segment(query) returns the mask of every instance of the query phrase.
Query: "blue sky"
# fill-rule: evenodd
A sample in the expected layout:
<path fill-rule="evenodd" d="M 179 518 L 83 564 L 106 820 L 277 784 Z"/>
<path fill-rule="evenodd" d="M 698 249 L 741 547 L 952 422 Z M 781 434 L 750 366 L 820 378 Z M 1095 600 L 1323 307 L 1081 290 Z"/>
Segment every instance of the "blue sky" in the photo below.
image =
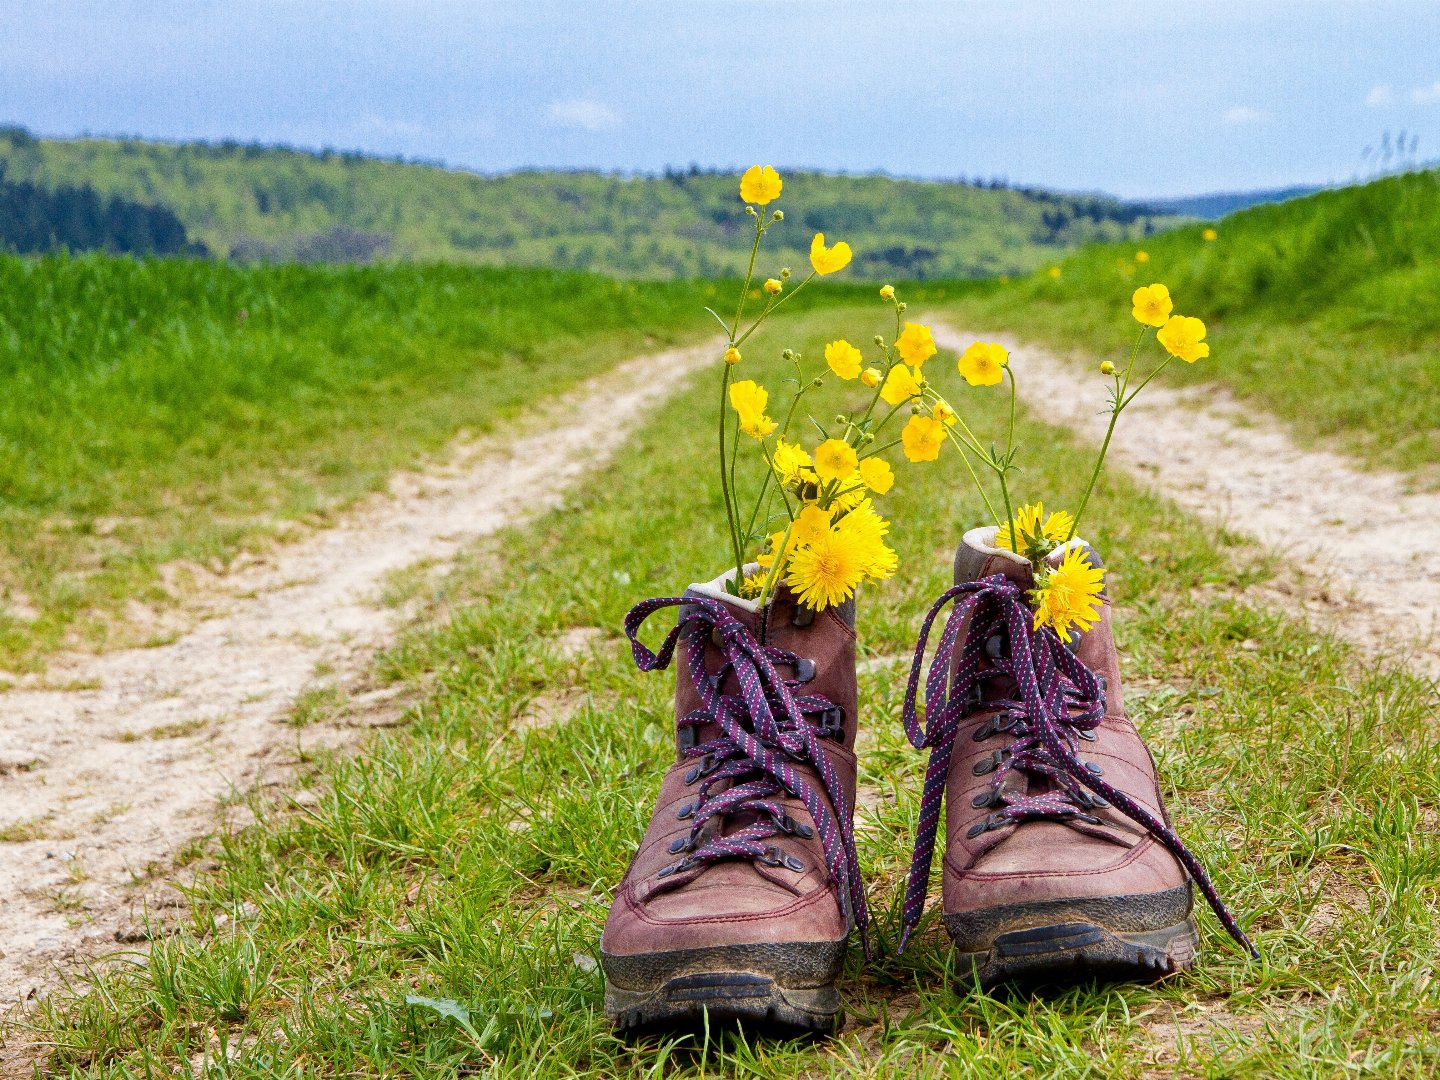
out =
<path fill-rule="evenodd" d="M 755 162 L 923 176 L 1002 176 L 1018 183 L 1155 196 L 1349 179 L 1374 170 L 1362 154 L 1387 132 L 1416 136 L 1420 160 L 1440 158 L 1440 4 L 1431 0 L 1261 0 L 1171 4 L 1060 0 L 850 3 L 845 0 L 670 0 L 653 3 L 409 0 L 198 0 L 166 3 L 155 0 L 0 0 L 0 118 L 48 135 L 132 134 L 165 139 L 226 138 L 395 153 L 493 172 L 532 165 L 656 171 L 668 164 L 734 167 Z"/>

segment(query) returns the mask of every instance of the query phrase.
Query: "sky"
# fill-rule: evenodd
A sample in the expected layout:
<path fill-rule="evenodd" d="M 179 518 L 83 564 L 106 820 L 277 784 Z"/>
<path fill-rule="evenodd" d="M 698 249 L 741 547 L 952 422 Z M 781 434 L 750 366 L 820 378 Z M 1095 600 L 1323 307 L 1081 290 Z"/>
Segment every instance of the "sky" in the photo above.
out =
<path fill-rule="evenodd" d="M 433 0 L 0 0 L 0 119 L 48 136 L 130 135 L 171 140 L 231 139 L 402 155 L 491 173 L 529 166 L 654 172 L 668 166 L 742 167 L 754 163 L 924 177 L 975 177 L 1141 198 L 1350 180 L 1377 171 L 1382 136 L 1414 138 L 1418 161 L 1440 159 L 1440 2 L 1425 0 L 1273 0 L 1143 3 L 1096 0 L 726 0 L 666 0 L 662 2 Z"/>

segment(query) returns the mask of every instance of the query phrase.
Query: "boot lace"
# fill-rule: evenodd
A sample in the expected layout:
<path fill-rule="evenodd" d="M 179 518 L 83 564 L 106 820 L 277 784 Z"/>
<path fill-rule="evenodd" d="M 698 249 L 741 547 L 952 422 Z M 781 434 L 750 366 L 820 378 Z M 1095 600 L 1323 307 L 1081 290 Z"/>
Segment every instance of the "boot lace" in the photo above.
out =
<path fill-rule="evenodd" d="M 683 643 L 685 665 L 702 702 L 699 708 L 677 719 L 682 732 L 715 723 L 722 731 L 718 737 L 684 747 L 683 754 L 697 763 L 686 775 L 687 783 L 699 782 L 697 798 L 680 811 L 693 822 L 688 840 L 671 850 L 688 850 L 683 859 L 661 870 L 661 877 L 675 877 L 695 868 L 731 859 L 750 859 L 800 872 L 805 865 L 767 841 L 785 832 L 810 838 L 810 826 L 793 821 L 779 800 L 788 794 L 802 801 L 815 823 L 830 876 L 836 882 L 846 914 L 859 931 L 868 956 L 868 913 L 855 847 L 851 814 L 842 785 L 819 740 L 838 736 L 844 722 L 840 708 L 823 696 L 798 692 L 813 674 L 813 662 L 787 651 L 763 644 L 718 600 L 693 596 L 650 599 L 635 606 L 624 619 L 636 666 L 645 672 L 668 668 L 677 646 Z M 639 628 L 652 613 L 670 605 L 681 609 L 677 623 L 654 653 L 638 639 Z M 714 640 L 725 659 L 717 672 L 705 670 L 706 642 Z M 741 689 L 739 696 L 719 692 L 728 672 L 734 673 Z M 722 819 L 742 815 L 750 820 L 726 835 Z M 796 765 L 809 763 L 820 777 L 818 790 Z M 796 678 L 783 679 L 776 665 L 795 667 Z"/>
<path fill-rule="evenodd" d="M 951 587 L 934 604 L 922 624 L 906 691 L 903 718 L 908 738 L 917 749 L 930 748 L 915 844 L 902 913 L 902 949 L 923 913 L 939 819 L 957 731 L 966 717 L 981 709 L 996 713 L 977 730 L 977 739 L 1005 731 L 1012 737 L 1008 747 L 981 761 L 976 772 L 993 771 L 991 787 L 972 804 L 991 812 L 970 830 L 971 837 L 1029 819 L 1077 820 L 1096 825 L 1106 824 L 1089 811 L 1109 804 L 1165 846 L 1189 873 L 1223 926 L 1253 957 L 1259 954 L 1217 893 L 1206 870 L 1171 827 L 1144 806 L 1100 777 L 1101 770 L 1080 760 L 1078 741 L 1091 741 L 1105 714 L 1105 683 L 1068 650 L 1050 627 L 1036 628 L 1018 585 L 999 574 Z M 942 608 L 957 600 L 944 627 L 926 679 L 926 715 L 923 727 L 917 711 L 917 695 L 929 633 Z M 1005 779 L 1012 771 L 1047 777 L 1053 784 L 1041 794 L 1025 794 L 1006 788 Z M 983 680 L 1004 677 L 1014 683 L 1014 698 L 982 699 Z M 968 628 L 951 675 L 959 634 L 968 617 Z"/>

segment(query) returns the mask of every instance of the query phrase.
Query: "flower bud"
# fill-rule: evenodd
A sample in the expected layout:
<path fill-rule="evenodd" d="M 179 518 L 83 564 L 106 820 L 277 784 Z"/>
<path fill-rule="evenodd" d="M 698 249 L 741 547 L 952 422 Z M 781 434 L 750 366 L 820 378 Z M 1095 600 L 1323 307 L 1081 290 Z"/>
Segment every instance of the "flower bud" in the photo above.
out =
<path fill-rule="evenodd" d="M 901 302 L 896 305 L 897 312 L 904 313 L 907 309 L 907 305 L 903 302 Z"/>
<path fill-rule="evenodd" d="M 823 383 L 823 377 L 817 375 L 812 381 L 811 385 L 816 388 L 822 387 Z"/>
<path fill-rule="evenodd" d="M 772 217 L 773 221 L 784 221 L 784 212 L 778 209 L 773 212 Z"/>
<path fill-rule="evenodd" d="M 1100 372 L 1105 375 L 1114 375 L 1116 372 L 1116 367 L 1111 361 L 1107 360 L 1100 363 Z"/>
<path fill-rule="evenodd" d="M 747 205 L 746 210 L 747 215 L 754 217 L 758 216 L 757 212 L 753 206 Z"/>
<path fill-rule="evenodd" d="M 884 347 L 885 344 L 883 336 L 878 334 L 873 337 L 874 342 L 877 346 Z"/>
<path fill-rule="evenodd" d="M 895 290 L 892 285 L 886 284 L 880 290 L 879 294 L 882 300 L 889 301 L 894 299 L 895 295 Z"/>
<path fill-rule="evenodd" d="M 724 354 L 724 359 L 726 363 L 733 366 L 741 361 L 742 356 L 739 350 L 733 346 L 727 348 Z"/>
<path fill-rule="evenodd" d="M 763 290 L 768 294 L 773 296 L 781 292 L 783 286 L 781 282 L 773 277 L 765 281 L 763 285 Z"/>
<path fill-rule="evenodd" d="M 861 439 L 862 444 L 868 444 L 874 442 L 876 438 L 875 433 L 867 431 L 862 434 Z"/>
<path fill-rule="evenodd" d="M 919 416 L 923 414 L 924 410 L 920 404 L 916 403 L 911 405 L 910 412 L 912 416 Z"/>
<path fill-rule="evenodd" d="M 791 275 L 791 270 L 787 267 L 783 267 L 780 272 L 780 279 L 783 281 L 788 280 Z"/>
<path fill-rule="evenodd" d="M 848 417 L 844 414 L 837 414 L 834 418 L 834 423 L 837 425 L 846 425 L 848 422 Z"/>
<path fill-rule="evenodd" d="M 781 356 L 782 360 L 789 362 L 793 362 L 796 358 L 796 353 L 791 349 L 788 348 L 783 350 Z"/>
<path fill-rule="evenodd" d="M 861 371 L 860 380 L 866 387 L 873 388 L 879 385 L 882 377 L 878 369 L 873 367 L 869 367 Z"/>

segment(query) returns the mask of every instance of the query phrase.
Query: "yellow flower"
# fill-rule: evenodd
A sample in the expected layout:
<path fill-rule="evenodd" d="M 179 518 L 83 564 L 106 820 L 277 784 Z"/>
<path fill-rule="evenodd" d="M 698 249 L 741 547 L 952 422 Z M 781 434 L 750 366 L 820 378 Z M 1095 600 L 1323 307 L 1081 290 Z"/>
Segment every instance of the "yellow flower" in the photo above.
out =
<path fill-rule="evenodd" d="M 977 342 L 970 345 L 960 357 L 957 364 L 958 370 L 970 386 L 989 386 L 1001 382 L 1004 368 L 1008 365 L 1008 352 L 998 343 Z"/>
<path fill-rule="evenodd" d="M 896 553 L 885 544 L 884 539 L 890 524 L 874 510 L 873 505 L 868 498 L 862 500 L 836 524 L 836 530 L 854 540 L 865 568 L 866 575 L 880 581 L 892 575 L 898 564 Z"/>
<path fill-rule="evenodd" d="M 958 420 L 958 414 L 944 400 L 935 402 L 930 413 L 934 418 L 948 427 L 953 426 Z"/>
<path fill-rule="evenodd" d="M 1214 241 L 1218 238 L 1218 234 L 1215 228 L 1205 228 L 1202 234 L 1202 239 L 1207 242 Z"/>
<path fill-rule="evenodd" d="M 895 296 L 895 290 L 892 285 L 886 284 L 881 287 L 879 294 L 882 300 L 889 301 L 893 300 Z"/>
<path fill-rule="evenodd" d="M 783 287 L 780 280 L 773 278 L 768 278 L 763 285 L 764 292 L 772 296 L 780 293 Z"/>
<path fill-rule="evenodd" d="M 1148 263 L 1150 259 L 1149 253 L 1143 250 L 1138 250 L 1135 254 L 1134 258 L 1136 262 L 1141 264 Z"/>
<path fill-rule="evenodd" d="M 1030 592 L 1030 599 L 1035 608 L 1034 628 L 1050 625 L 1064 642 L 1071 642 L 1070 628 L 1074 627 L 1081 633 L 1088 631 L 1099 618 L 1105 570 L 1091 565 L 1086 550 L 1080 546 L 1068 549 L 1059 566 L 1041 575 L 1036 588 Z"/>
<path fill-rule="evenodd" d="M 1056 511 L 1045 517 L 1043 503 L 1024 505 L 1017 511 L 1011 522 L 1000 526 L 993 543 L 995 547 L 1013 551 L 1029 556 L 1030 539 L 1043 538 L 1057 544 L 1066 542 L 1074 525 L 1074 517 L 1066 511 Z M 1025 545 L 1025 549 L 1017 548 L 1013 538 L 1018 533 Z"/>
<path fill-rule="evenodd" d="M 859 472 L 863 482 L 868 489 L 880 495 L 886 494 L 892 487 L 894 483 L 894 475 L 890 465 L 880 457 L 869 457 L 859 463 Z"/>
<path fill-rule="evenodd" d="M 1157 339 L 1168 352 L 1188 363 L 1192 363 L 1200 358 L 1209 356 L 1210 351 L 1209 345 L 1203 341 L 1206 334 L 1206 327 L 1202 320 L 1192 317 L 1177 316 L 1171 317 L 1157 333 Z"/>
<path fill-rule="evenodd" d="M 856 470 L 858 460 L 856 452 L 847 442 L 833 438 L 827 440 L 818 447 L 815 454 L 815 470 L 820 479 L 826 482 L 843 479 Z"/>
<path fill-rule="evenodd" d="M 897 406 L 921 394 L 921 386 L 916 376 L 904 364 L 896 364 L 889 372 L 880 393 L 881 398 L 890 405 Z"/>
<path fill-rule="evenodd" d="M 1141 324 L 1159 328 L 1164 325 L 1174 307 L 1166 285 L 1156 283 L 1136 289 L 1132 297 L 1132 315 Z"/>
<path fill-rule="evenodd" d="M 758 598 L 763 588 L 768 575 L 768 567 L 763 567 L 756 572 L 745 576 L 742 580 L 740 591 L 740 596 L 745 599 L 754 599 Z"/>
<path fill-rule="evenodd" d="M 738 414 L 741 431 L 760 440 L 772 433 L 777 425 L 773 419 L 765 415 L 765 409 L 768 402 L 768 391 L 751 380 L 744 380 L 732 384 L 729 389 L 730 403 Z"/>
<path fill-rule="evenodd" d="M 901 433 L 903 451 L 908 461 L 915 462 L 933 461 L 937 459 L 945 439 L 945 425 L 938 421 L 922 415 L 913 415 Z"/>
<path fill-rule="evenodd" d="M 811 545 L 796 550 L 790 559 L 787 583 L 801 603 L 817 611 L 840 604 L 850 597 L 867 572 L 866 547 L 862 539 L 853 533 L 832 528 Z"/>
<path fill-rule="evenodd" d="M 1115 374 L 1117 370 L 1113 362 L 1106 360 L 1101 363 L 1099 367 L 1100 372 L 1104 375 L 1111 376 Z"/>
<path fill-rule="evenodd" d="M 937 350 L 930 328 L 920 324 L 906 322 L 895 344 L 903 360 L 917 369 L 921 368 L 926 360 L 935 354 Z"/>
<path fill-rule="evenodd" d="M 879 370 L 873 367 L 868 367 L 860 373 L 860 380 L 866 387 L 873 388 L 879 385 L 882 376 Z"/>
<path fill-rule="evenodd" d="M 844 242 L 838 242 L 832 247 L 826 247 L 823 233 L 816 233 L 813 239 L 810 254 L 810 261 L 816 273 L 823 276 L 833 273 L 845 267 L 851 261 L 852 255 L 849 245 Z"/>
<path fill-rule="evenodd" d="M 727 348 L 724 354 L 724 359 L 726 363 L 732 366 L 742 361 L 742 353 L 736 348 L 732 346 Z"/>
<path fill-rule="evenodd" d="M 1060 266 L 1051 266 L 1048 271 L 1048 275 L 1053 279 L 1060 279 L 1062 272 Z"/>
<path fill-rule="evenodd" d="M 791 530 L 792 541 L 798 546 L 807 546 L 819 539 L 829 530 L 831 523 L 831 514 L 814 503 L 804 506 L 793 522 Z"/>
<path fill-rule="evenodd" d="M 855 379 L 860 373 L 863 359 L 860 350 L 842 339 L 827 344 L 824 351 L 825 360 L 832 371 L 839 377 L 846 380 Z"/>
<path fill-rule="evenodd" d="M 810 454 L 797 444 L 789 443 L 782 437 L 777 443 L 772 459 L 773 468 L 783 485 L 792 486 L 814 478 L 804 474 L 813 464 Z"/>
<path fill-rule="evenodd" d="M 774 167 L 754 165 L 741 176 L 740 193 L 743 201 L 763 206 L 779 198 L 783 187 L 783 181 Z"/>

